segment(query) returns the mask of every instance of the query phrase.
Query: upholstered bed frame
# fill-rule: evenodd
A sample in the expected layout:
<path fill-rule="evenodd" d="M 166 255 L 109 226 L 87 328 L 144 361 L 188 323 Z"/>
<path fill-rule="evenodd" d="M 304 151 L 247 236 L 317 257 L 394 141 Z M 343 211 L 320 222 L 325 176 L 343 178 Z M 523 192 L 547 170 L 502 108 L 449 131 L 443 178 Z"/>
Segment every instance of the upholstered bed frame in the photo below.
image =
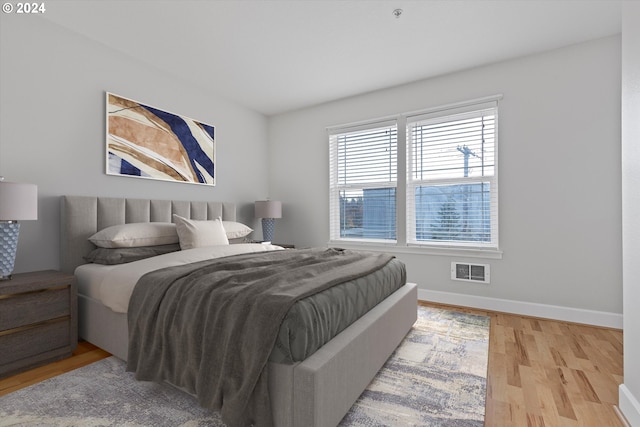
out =
<path fill-rule="evenodd" d="M 417 305 L 417 285 L 407 283 L 304 361 L 291 365 L 269 363 L 269 386 L 275 426 L 336 426 L 410 329 L 416 319 Z M 112 198 L 77 196 L 63 196 L 61 202 L 61 269 L 72 274 L 76 267 L 85 263 L 83 257 L 95 247 L 86 239 L 97 231 L 112 225 L 137 222 L 171 222 L 172 213 L 193 219 L 213 219 L 221 216 L 223 220 L 236 220 L 236 211 L 234 203 Z M 80 294 L 78 298 L 79 310 L 79 336 L 125 361 L 127 357 L 128 332 L 126 315 L 114 312 L 96 300 Z"/>

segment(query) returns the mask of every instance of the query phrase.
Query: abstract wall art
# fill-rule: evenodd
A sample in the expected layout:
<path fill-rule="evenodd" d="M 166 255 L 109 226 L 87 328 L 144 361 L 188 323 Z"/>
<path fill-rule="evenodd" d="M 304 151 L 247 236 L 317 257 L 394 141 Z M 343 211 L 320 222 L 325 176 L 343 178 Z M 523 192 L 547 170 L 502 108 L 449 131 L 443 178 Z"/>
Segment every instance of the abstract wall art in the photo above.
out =
<path fill-rule="evenodd" d="M 106 140 L 107 160 L 107 174 L 179 182 L 215 185 L 215 127 L 180 115 L 171 113 L 107 92 L 106 118 L 107 136 Z"/>

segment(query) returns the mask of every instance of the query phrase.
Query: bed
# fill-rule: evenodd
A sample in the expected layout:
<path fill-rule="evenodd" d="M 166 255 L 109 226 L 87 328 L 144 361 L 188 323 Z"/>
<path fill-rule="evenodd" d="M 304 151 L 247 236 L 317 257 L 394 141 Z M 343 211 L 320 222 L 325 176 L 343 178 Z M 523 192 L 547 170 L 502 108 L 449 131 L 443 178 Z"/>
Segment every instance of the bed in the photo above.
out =
<path fill-rule="evenodd" d="M 416 284 L 406 283 L 304 360 L 293 363 L 280 363 L 273 361 L 268 362 L 268 385 L 274 426 L 336 426 L 416 321 L 417 289 Z M 98 231 L 117 224 L 157 222 L 171 222 L 173 214 L 197 220 L 209 220 L 220 217 L 224 221 L 236 221 L 236 207 L 231 203 L 112 198 L 77 196 L 63 196 L 61 202 L 61 269 L 74 274 L 77 267 L 86 264 L 84 257 L 96 247 L 87 238 Z M 79 285 L 79 336 L 122 359 L 127 360 L 129 331 L 126 313 L 117 313 Z"/>

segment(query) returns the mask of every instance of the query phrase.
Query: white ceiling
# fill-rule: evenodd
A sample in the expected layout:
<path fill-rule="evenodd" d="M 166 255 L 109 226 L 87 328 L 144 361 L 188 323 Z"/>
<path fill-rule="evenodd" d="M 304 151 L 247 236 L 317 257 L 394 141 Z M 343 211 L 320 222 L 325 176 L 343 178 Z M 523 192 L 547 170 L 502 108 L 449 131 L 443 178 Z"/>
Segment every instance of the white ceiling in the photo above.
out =
<path fill-rule="evenodd" d="M 103 0 L 83 1 L 60 0 L 47 3 L 46 18 L 167 72 L 195 83 L 204 89 L 262 113 L 270 115 L 490 63 L 616 34 L 621 31 L 621 1 L 607 0 L 412 0 L 287 0 L 203 0 L 131 1 Z M 393 16 L 396 7 L 404 10 L 399 19 Z"/>

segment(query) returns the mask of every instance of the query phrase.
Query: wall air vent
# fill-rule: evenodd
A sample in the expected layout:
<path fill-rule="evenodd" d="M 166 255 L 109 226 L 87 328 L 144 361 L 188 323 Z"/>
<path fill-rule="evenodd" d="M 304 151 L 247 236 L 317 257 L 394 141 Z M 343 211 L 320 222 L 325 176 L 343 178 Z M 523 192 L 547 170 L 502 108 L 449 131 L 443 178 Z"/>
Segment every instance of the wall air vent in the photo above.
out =
<path fill-rule="evenodd" d="M 451 262 L 451 280 L 457 280 L 484 283 L 490 283 L 490 264 L 475 264 L 459 262 Z"/>

